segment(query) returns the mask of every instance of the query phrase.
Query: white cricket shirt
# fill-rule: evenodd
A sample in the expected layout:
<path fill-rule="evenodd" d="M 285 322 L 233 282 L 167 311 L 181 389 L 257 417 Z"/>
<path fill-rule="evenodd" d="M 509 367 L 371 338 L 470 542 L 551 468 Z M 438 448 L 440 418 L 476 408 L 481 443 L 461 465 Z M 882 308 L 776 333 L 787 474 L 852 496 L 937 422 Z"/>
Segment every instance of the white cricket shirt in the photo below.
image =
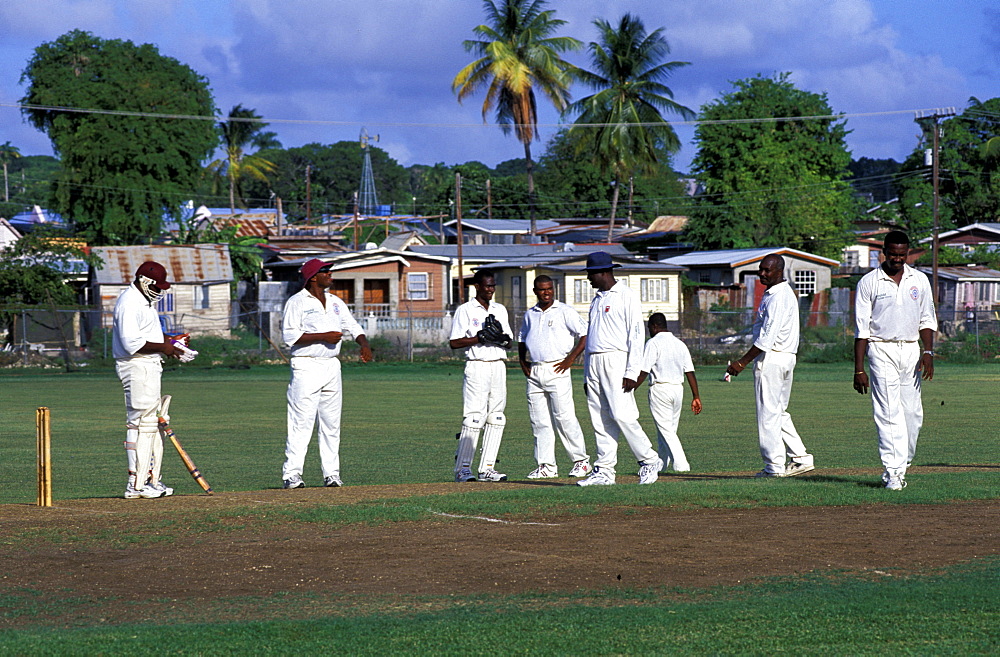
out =
<path fill-rule="evenodd" d="M 132 283 L 118 296 L 113 313 L 113 334 L 112 351 L 114 359 L 128 359 L 134 357 L 160 358 L 161 354 L 137 354 L 136 352 L 148 342 L 161 343 L 165 341 L 156 308 L 146 298 L 138 288 Z"/>
<path fill-rule="evenodd" d="M 567 304 L 554 300 L 549 308 L 542 310 L 537 304 L 528 310 L 523 319 L 518 341 L 526 344 L 532 362 L 556 362 L 564 360 L 573 349 L 580 337 L 585 335 L 586 327 L 580 314 Z"/>
<path fill-rule="evenodd" d="M 304 287 L 286 301 L 282 318 L 282 339 L 293 357 L 334 357 L 339 354 L 344 340 L 364 335 L 364 331 L 350 312 L 346 304 L 338 297 L 328 291 L 325 292 L 325 305 Z M 333 331 L 344 333 L 342 340 L 335 345 L 323 342 L 304 345 L 298 345 L 294 343 L 306 333 L 323 333 Z"/>
<path fill-rule="evenodd" d="M 927 275 L 905 264 L 899 286 L 880 266 L 863 276 L 857 285 L 855 302 L 856 338 L 874 341 L 901 341 L 914 342 L 919 339 L 919 330 L 927 328 L 937 331 L 937 324 L 931 287 Z"/>
<path fill-rule="evenodd" d="M 681 385 L 685 379 L 685 373 L 695 371 L 689 349 L 681 340 L 668 331 L 661 331 L 646 342 L 644 349 L 641 370 L 649 373 L 649 384 L 666 383 Z"/>
<path fill-rule="evenodd" d="M 482 328 L 487 316 L 491 313 L 501 323 L 504 333 L 513 337 L 513 332 L 510 327 L 506 308 L 500 304 L 490 300 L 488 309 L 483 307 L 478 300 L 473 299 L 458 307 L 453 318 L 449 340 L 470 337 L 474 337 Z M 493 361 L 506 359 L 506 351 L 501 347 L 477 343 L 467 348 L 466 353 L 467 360 Z"/>
<path fill-rule="evenodd" d="M 759 307 L 753 327 L 753 345 L 763 351 L 772 351 L 796 354 L 800 337 L 800 326 L 798 300 L 787 281 L 783 281 L 766 289 Z"/>
<path fill-rule="evenodd" d="M 634 380 L 639 375 L 644 343 L 644 334 L 640 300 L 637 294 L 621 281 L 617 281 L 611 289 L 597 292 L 590 305 L 586 347 L 586 354 L 592 354 L 619 351 L 625 352 L 628 356 L 625 377 Z"/>

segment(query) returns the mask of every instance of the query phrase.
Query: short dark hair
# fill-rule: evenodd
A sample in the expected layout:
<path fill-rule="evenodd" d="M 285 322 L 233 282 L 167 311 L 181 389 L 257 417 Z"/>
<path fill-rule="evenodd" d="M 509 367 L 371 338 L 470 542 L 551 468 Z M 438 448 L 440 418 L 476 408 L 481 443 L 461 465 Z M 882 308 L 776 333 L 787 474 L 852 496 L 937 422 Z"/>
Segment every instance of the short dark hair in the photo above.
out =
<path fill-rule="evenodd" d="M 777 264 L 777 269 L 780 271 L 784 271 L 785 267 L 785 263 L 784 258 L 780 255 L 776 253 L 772 253 L 765 256 L 761 261 L 762 265 L 764 260 L 771 258 L 775 259 Z"/>
<path fill-rule="evenodd" d="M 667 321 L 664 314 L 660 312 L 656 312 L 651 314 L 648 320 L 649 324 L 661 328 L 667 328 Z"/>
<path fill-rule="evenodd" d="M 539 283 L 553 283 L 553 279 L 550 276 L 542 274 L 534 278 L 533 286 L 535 286 Z"/>
<path fill-rule="evenodd" d="M 489 269 L 477 269 L 473 276 L 473 284 L 477 285 L 482 284 L 485 278 L 495 278 L 495 274 L 493 270 Z"/>
<path fill-rule="evenodd" d="M 886 234 L 883 243 L 883 250 L 887 249 L 890 245 L 899 244 L 910 246 L 910 241 L 908 236 L 904 231 L 894 230 Z"/>

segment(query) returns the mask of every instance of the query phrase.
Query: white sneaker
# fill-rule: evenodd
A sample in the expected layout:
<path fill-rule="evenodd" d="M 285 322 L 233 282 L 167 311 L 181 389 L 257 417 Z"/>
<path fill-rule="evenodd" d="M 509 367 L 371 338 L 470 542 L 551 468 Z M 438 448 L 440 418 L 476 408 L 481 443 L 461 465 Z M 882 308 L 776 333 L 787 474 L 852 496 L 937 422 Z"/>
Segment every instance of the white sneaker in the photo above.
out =
<path fill-rule="evenodd" d="M 283 489 L 293 489 L 300 488 L 304 487 L 304 482 L 300 475 L 292 475 L 289 479 L 283 480 Z"/>
<path fill-rule="evenodd" d="M 754 478 L 780 478 L 785 477 L 785 473 L 777 473 L 768 471 L 765 469 L 758 472 L 754 475 Z"/>
<path fill-rule="evenodd" d="M 557 468 L 551 465 L 541 464 L 537 468 L 527 475 L 527 479 L 544 479 L 557 478 L 558 476 Z"/>
<path fill-rule="evenodd" d="M 329 476 L 324 478 L 324 487 L 342 487 L 343 483 L 339 476 L 333 475 L 335 476 Z"/>
<path fill-rule="evenodd" d="M 592 468 L 588 460 L 584 459 L 574 463 L 573 467 L 569 473 L 568 477 L 586 477 L 591 472 Z"/>
<path fill-rule="evenodd" d="M 615 485 L 615 477 L 614 473 L 606 473 L 597 466 L 594 466 L 592 471 L 588 477 L 577 482 L 577 486 L 593 486 L 597 485 L 602 486 L 611 485 Z"/>
<path fill-rule="evenodd" d="M 164 496 L 164 492 L 156 489 L 151 486 L 146 486 L 140 490 L 135 489 L 133 481 L 131 478 L 127 484 L 124 494 L 124 499 L 136 499 L 140 498 L 147 499 L 156 499 Z"/>
<path fill-rule="evenodd" d="M 886 490 L 900 491 L 906 487 L 906 481 L 901 477 L 894 477 L 890 476 L 885 486 Z"/>
<path fill-rule="evenodd" d="M 795 462 L 794 461 L 786 465 L 784 475 L 786 477 L 790 477 L 800 475 L 815 469 L 814 465 Z"/>
<path fill-rule="evenodd" d="M 479 472 L 478 477 L 478 481 L 498 482 L 507 480 L 507 475 L 496 471 L 497 470 L 491 468 L 484 471 Z"/>
<path fill-rule="evenodd" d="M 659 473 L 664 466 L 663 462 L 658 456 L 656 459 L 649 463 L 640 462 L 639 477 L 639 484 L 651 484 L 657 481 Z"/>
<path fill-rule="evenodd" d="M 147 486 L 155 490 L 161 491 L 163 497 L 170 496 L 174 493 L 174 489 L 165 485 L 162 480 L 154 484 L 147 484 Z"/>
<path fill-rule="evenodd" d="M 476 477 L 472 473 L 470 468 L 466 467 L 462 468 L 455 472 L 455 482 L 467 482 L 476 481 Z"/>

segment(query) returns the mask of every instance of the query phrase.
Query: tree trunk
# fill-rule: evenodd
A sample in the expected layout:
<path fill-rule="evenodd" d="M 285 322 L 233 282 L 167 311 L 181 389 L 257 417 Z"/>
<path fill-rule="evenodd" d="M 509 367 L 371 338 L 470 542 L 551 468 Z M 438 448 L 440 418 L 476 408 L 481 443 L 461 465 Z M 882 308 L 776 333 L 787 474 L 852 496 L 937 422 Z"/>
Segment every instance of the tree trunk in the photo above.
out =
<path fill-rule="evenodd" d="M 535 191 L 533 173 L 534 166 L 531 155 L 530 145 L 530 141 L 524 144 L 526 163 L 526 167 L 528 186 L 529 215 L 530 221 L 530 241 L 534 244 L 537 233 L 536 211 L 535 204 Z"/>
<path fill-rule="evenodd" d="M 608 243 L 612 243 L 614 239 L 614 227 L 619 196 L 619 180 L 616 174 L 614 181 L 614 187 L 612 201 L 611 212 L 608 226 L 607 241 Z"/>
<path fill-rule="evenodd" d="M 8 183 L 8 171 L 7 162 L 3 162 L 4 184 L 5 189 L 4 200 L 5 202 L 9 202 Z"/>
<path fill-rule="evenodd" d="M 229 196 L 231 216 L 235 214 L 235 180 L 234 176 L 230 173 L 229 177 Z"/>

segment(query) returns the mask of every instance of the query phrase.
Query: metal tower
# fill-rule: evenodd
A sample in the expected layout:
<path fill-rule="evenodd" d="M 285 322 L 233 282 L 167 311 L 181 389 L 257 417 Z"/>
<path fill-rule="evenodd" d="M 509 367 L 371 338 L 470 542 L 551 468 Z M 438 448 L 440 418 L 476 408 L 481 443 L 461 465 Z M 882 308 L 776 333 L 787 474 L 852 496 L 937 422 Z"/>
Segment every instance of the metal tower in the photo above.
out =
<path fill-rule="evenodd" d="M 369 145 L 370 141 L 378 142 L 379 135 L 369 136 L 366 129 L 362 128 L 360 136 L 360 143 L 363 154 L 363 168 L 358 201 L 359 213 L 367 216 L 375 215 L 378 209 L 378 201 L 373 176 Z"/>

